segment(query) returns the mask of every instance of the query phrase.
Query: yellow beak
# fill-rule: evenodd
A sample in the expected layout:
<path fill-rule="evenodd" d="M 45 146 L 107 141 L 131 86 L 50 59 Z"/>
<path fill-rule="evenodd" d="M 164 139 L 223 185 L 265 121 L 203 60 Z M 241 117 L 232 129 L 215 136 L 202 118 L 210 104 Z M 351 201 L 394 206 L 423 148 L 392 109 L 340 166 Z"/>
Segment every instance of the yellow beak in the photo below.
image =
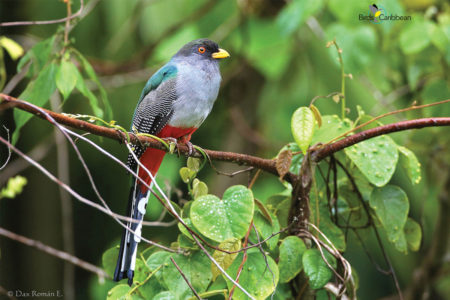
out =
<path fill-rule="evenodd" d="M 230 57 L 230 55 L 226 50 L 219 48 L 219 51 L 217 52 L 212 53 L 212 57 L 215 59 L 220 59 L 228 57 Z"/>

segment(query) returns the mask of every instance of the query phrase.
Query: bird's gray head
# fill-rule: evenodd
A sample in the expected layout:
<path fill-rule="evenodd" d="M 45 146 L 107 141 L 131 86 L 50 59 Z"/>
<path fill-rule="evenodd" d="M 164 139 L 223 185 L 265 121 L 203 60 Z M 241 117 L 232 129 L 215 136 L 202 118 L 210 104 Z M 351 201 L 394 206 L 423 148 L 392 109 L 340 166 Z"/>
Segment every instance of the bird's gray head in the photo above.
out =
<path fill-rule="evenodd" d="M 226 50 L 219 48 L 218 44 L 208 39 L 198 39 L 190 42 L 185 45 L 175 54 L 174 58 L 187 57 L 191 57 L 197 59 L 217 61 L 215 60 L 225 58 L 230 56 Z"/>

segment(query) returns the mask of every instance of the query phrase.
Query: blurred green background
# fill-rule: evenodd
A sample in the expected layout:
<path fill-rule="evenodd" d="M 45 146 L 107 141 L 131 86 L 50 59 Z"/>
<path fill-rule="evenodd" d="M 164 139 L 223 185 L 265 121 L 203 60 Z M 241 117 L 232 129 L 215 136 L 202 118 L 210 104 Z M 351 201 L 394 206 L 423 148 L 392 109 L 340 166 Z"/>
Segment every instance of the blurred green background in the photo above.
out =
<path fill-rule="evenodd" d="M 343 53 L 345 72 L 352 74 L 353 79 L 347 79 L 346 94 L 349 119 L 356 119 L 358 104 L 371 116 L 410 106 L 415 100 L 420 105 L 450 98 L 450 3 L 444 0 L 384 1 L 376 2 L 392 15 L 411 15 L 412 21 L 385 21 L 379 24 L 358 20 L 359 14 L 367 14 L 373 1 L 359 0 L 276 1 L 272 0 L 101 0 L 91 0 L 84 4 L 91 11 L 78 22 L 69 35 L 75 47 L 89 59 L 107 92 L 115 121 L 127 128 L 145 81 L 183 45 L 190 40 L 208 36 L 231 53 L 231 59 L 221 62 L 223 84 L 212 113 L 193 137 L 192 142 L 204 148 L 251 154 L 269 158 L 275 156 L 281 147 L 291 141 L 290 118 L 296 108 L 308 104 L 313 97 L 341 90 L 341 75 L 336 49 L 326 47 L 326 43 L 335 38 Z M 413 283 L 413 272 L 423 260 L 433 240 L 433 230 L 440 208 L 439 199 L 449 195 L 450 136 L 448 128 L 429 128 L 421 130 L 392 134 L 397 143 L 415 151 L 423 167 L 423 181 L 413 187 L 402 172 L 397 171 L 392 180 L 406 191 L 411 202 L 411 214 L 423 226 L 424 240 L 420 252 L 403 255 L 385 244 L 403 289 Z M 0 187 L 10 176 L 20 174 L 29 179 L 25 189 L 16 199 L 0 199 L 0 226 L 63 250 L 63 228 L 60 197 L 57 186 L 42 174 L 13 155 L 13 159 L 0 174 Z M 0 241 L 0 286 L 7 290 L 64 291 L 63 261 L 3 237 Z M 100 266 L 102 253 L 119 242 L 122 230 L 111 218 L 72 199 L 75 256 Z M 124 214 L 128 197 L 129 177 L 122 168 L 79 140 L 77 144 L 86 160 L 101 194 L 115 212 Z M 346 257 L 360 276 L 359 299 L 377 299 L 396 293 L 391 278 L 378 272 L 353 236 L 349 235 Z M 57 0 L 1 0 L 0 5 L 0 22 L 26 20 L 43 20 L 60 18 L 66 16 L 66 4 Z M 57 163 L 53 127 L 34 117 L 23 129 L 17 147 L 26 153 L 32 150 L 47 169 L 56 175 Z M 27 50 L 35 43 L 55 33 L 60 25 L 0 27 L 0 34 L 15 40 Z M 179 168 L 185 164 L 185 159 L 167 155 L 159 174 L 159 180 L 177 202 L 186 198 L 186 190 L 178 175 Z M 111 283 L 99 284 L 97 277 L 76 267 L 75 272 L 75 299 L 104 298 Z M 248 174 L 231 177 L 216 174 L 212 168 L 206 166 L 198 176 L 210 186 L 210 192 L 219 195 L 231 184 L 248 184 Z M 69 150 L 70 186 L 84 197 L 95 200 L 95 195 L 74 152 Z M 257 198 L 264 199 L 283 188 L 277 177 L 265 174 L 258 179 L 253 189 Z M 384 118 L 383 123 L 428 116 L 450 116 L 450 104 Z M 68 113 L 93 114 L 87 99 L 76 93 L 61 108 Z M 176 227 L 164 228 L 146 228 L 143 235 L 160 242 L 169 242 L 175 238 Z M 434 282 L 429 299 L 450 299 L 450 279 L 445 276 Z M 114 155 L 125 160 L 127 152 L 124 146 L 107 139 L 89 137 Z M 328 98 L 315 102 L 323 114 L 340 114 L 340 105 Z M 1 123 L 13 130 L 14 126 L 11 111 L 0 111 Z M 162 211 L 160 205 L 153 200 L 147 216 L 149 220 L 157 219 Z M 375 241 L 368 240 L 367 245 L 376 261 L 384 265 Z M 8 80 L 16 73 L 16 63 L 5 55 Z M 240 166 L 215 162 L 216 169 L 228 172 L 238 170 Z M 10 94 L 17 97 L 27 84 L 25 79 Z M 78 10 L 79 1 L 73 1 L 72 11 Z M 1 162 L 8 154 L 2 145 Z M 98 92 L 92 83 L 93 92 Z"/>

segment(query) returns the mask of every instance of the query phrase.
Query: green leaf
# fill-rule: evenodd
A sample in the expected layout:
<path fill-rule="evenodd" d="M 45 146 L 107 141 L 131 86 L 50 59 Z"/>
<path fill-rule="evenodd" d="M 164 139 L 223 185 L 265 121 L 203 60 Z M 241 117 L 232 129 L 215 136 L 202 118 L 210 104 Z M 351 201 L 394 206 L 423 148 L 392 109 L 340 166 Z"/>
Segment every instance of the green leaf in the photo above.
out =
<path fill-rule="evenodd" d="M 381 188 L 375 188 L 371 194 L 369 203 L 385 230 L 389 241 L 395 243 L 403 233 L 403 229 L 406 222 L 409 209 L 409 201 L 405 192 L 399 187 L 391 185 L 388 185 Z"/>
<path fill-rule="evenodd" d="M 238 254 L 238 252 L 230 254 L 221 251 L 215 250 L 212 256 L 219 264 L 224 270 L 227 270 L 229 266 L 233 263 Z M 237 251 L 241 249 L 241 239 L 231 238 L 219 244 L 218 248 L 228 251 Z M 222 274 L 215 264 L 211 263 L 211 270 L 213 275 L 212 280 L 215 281 L 217 277 Z"/>
<path fill-rule="evenodd" d="M 188 183 L 196 176 L 196 172 L 192 170 L 187 167 L 182 167 L 179 171 L 180 176 L 183 182 Z"/>
<path fill-rule="evenodd" d="M 200 197 L 208 194 L 208 186 L 203 182 L 195 178 L 193 181 L 192 188 L 194 200 Z"/>
<path fill-rule="evenodd" d="M 378 187 L 386 185 L 389 181 L 393 174 L 398 160 L 398 155 L 397 146 L 393 140 L 387 136 L 383 135 L 359 143 L 345 149 L 346 154 L 370 182 Z"/>
<path fill-rule="evenodd" d="M 107 300 L 127 300 L 132 298 L 130 296 L 129 298 L 128 292 L 130 291 L 131 287 L 130 287 L 126 284 L 121 284 L 117 285 L 109 291 L 107 296 Z"/>
<path fill-rule="evenodd" d="M 418 53 L 427 47 L 430 43 L 430 38 L 426 24 L 423 18 L 415 17 L 413 22 L 409 22 L 409 24 L 405 27 L 400 35 L 400 47 L 404 54 L 413 54 Z"/>
<path fill-rule="evenodd" d="M 404 233 L 408 246 L 408 248 L 412 251 L 418 251 L 420 247 L 422 239 L 422 231 L 421 227 L 417 222 L 410 218 L 408 218 L 405 224 L 404 229 Z"/>
<path fill-rule="evenodd" d="M 6 187 L 3 188 L 0 192 L 0 199 L 3 198 L 15 198 L 18 194 L 22 193 L 24 187 L 27 183 L 27 179 L 23 176 L 17 175 L 17 176 L 9 178 Z"/>
<path fill-rule="evenodd" d="M 102 256 L 102 264 L 103 268 L 107 274 L 111 277 L 113 277 L 116 265 L 117 259 L 119 252 L 119 247 L 115 246 L 105 251 Z"/>
<path fill-rule="evenodd" d="M 58 68 L 56 64 L 52 63 L 48 65 L 41 71 L 36 79 L 30 83 L 18 98 L 22 99 L 36 105 L 41 107 L 45 105 L 55 90 L 56 88 L 55 79 Z M 13 144 L 15 144 L 19 137 L 19 132 L 22 127 L 30 120 L 33 115 L 27 112 L 15 109 L 13 113 L 16 126 L 12 139 Z"/>
<path fill-rule="evenodd" d="M 18 64 L 17 69 L 19 73 L 25 65 L 30 61 L 32 62 L 31 69 L 30 67 L 29 75 L 32 76 L 37 73 L 41 71 L 47 63 L 49 61 L 55 39 L 55 34 L 53 36 L 47 39 L 37 43 L 21 58 Z"/>
<path fill-rule="evenodd" d="M 421 180 L 421 165 L 413 152 L 407 148 L 398 145 L 398 149 L 401 155 L 400 156 L 400 163 L 402 167 L 406 170 L 407 174 L 410 179 L 412 184 L 418 184 Z"/>
<path fill-rule="evenodd" d="M 87 98 L 88 98 L 89 102 L 90 105 L 94 113 L 94 115 L 100 118 L 103 118 L 104 114 L 103 110 L 99 106 L 97 97 L 88 89 L 85 83 L 84 79 L 78 69 L 76 69 L 77 78 L 76 81 L 76 87 L 81 94 Z"/>
<path fill-rule="evenodd" d="M 280 246 L 280 253 L 278 266 L 280 271 L 280 282 L 284 283 L 289 281 L 295 277 L 303 268 L 302 259 L 302 254 L 306 251 L 306 247 L 303 241 L 299 237 L 295 236 L 287 236 L 282 242 Z"/>
<path fill-rule="evenodd" d="M 299 107 L 294 113 L 292 117 L 291 124 L 291 129 L 294 139 L 299 146 L 302 152 L 305 154 L 312 140 L 313 135 L 315 126 L 315 122 L 314 115 L 310 108 L 306 107 Z"/>
<path fill-rule="evenodd" d="M 199 158 L 188 157 L 187 162 L 187 167 L 196 173 L 199 171 L 201 163 Z"/>
<path fill-rule="evenodd" d="M 315 0 L 293 0 L 286 5 L 278 15 L 277 20 L 277 24 L 280 28 L 283 34 L 288 35 L 292 33 L 298 28 L 312 15 L 322 8 L 323 4 L 322 0 L 319 1 Z"/>
<path fill-rule="evenodd" d="M 212 278 L 209 258 L 201 251 L 198 251 L 188 256 L 180 254 L 173 254 L 171 256 L 197 292 L 200 293 L 205 292 Z M 170 291 L 174 293 L 177 297 L 177 299 L 183 299 L 188 296 L 192 296 L 193 294 L 191 290 L 171 260 L 165 261 L 168 265 L 163 270 L 163 275 L 164 281 Z"/>
<path fill-rule="evenodd" d="M 279 272 L 278 267 L 270 256 L 266 256 L 267 264 L 264 257 L 258 249 L 251 249 L 247 251 L 248 256 L 239 278 L 239 283 L 243 288 L 257 299 L 259 300 L 265 299 L 271 295 L 275 289 L 279 280 Z M 240 253 L 233 263 L 226 272 L 233 278 L 236 278 L 237 272 L 244 256 Z M 240 289 L 235 288 L 233 296 L 233 299 L 240 300 L 249 299 Z M 230 290 L 234 284 L 227 279 L 227 285 Z"/>
<path fill-rule="evenodd" d="M 231 238 L 242 238 L 246 234 L 253 216 L 254 206 L 253 195 L 251 191 L 244 186 L 240 185 L 229 187 L 225 192 L 222 200 L 213 195 L 206 195 L 194 200 L 191 206 L 190 217 L 195 227 L 205 236 L 217 242 L 221 242 Z"/>
<path fill-rule="evenodd" d="M 62 59 L 59 69 L 56 75 L 56 86 L 66 100 L 70 94 L 74 88 L 76 84 L 78 76 L 78 71 L 75 65 L 69 60 Z"/>
<path fill-rule="evenodd" d="M 326 143 L 334 138 L 339 136 L 352 129 L 351 122 L 347 119 L 343 121 L 336 115 L 327 115 L 322 117 L 322 125 L 320 128 L 317 126 L 314 133 L 311 144 L 314 145 L 318 143 Z"/>
<path fill-rule="evenodd" d="M 110 119 L 112 119 L 112 110 L 110 105 L 109 102 L 106 91 L 103 87 L 94 70 L 90 63 L 88 61 L 81 53 L 74 49 L 71 50 L 77 55 L 79 61 L 82 65 L 84 70 L 90 79 L 95 82 L 98 87 L 102 101 L 106 111 L 106 117 Z"/>
<path fill-rule="evenodd" d="M 264 240 L 274 234 L 280 232 L 280 225 L 278 219 L 276 215 L 269 211 L 270 217 L 272 219 L 272 223 L 259 211 L 255 211 L 253 219 L 256 228 L 259 234 L 259 240 Z M 274 250 L 277 245 L 279 238 L 279 233 L 265 242 L 270 250 Z M 250 239 L 255 242 L 258 242 L 256 234 L 251 230 Z"/>
<path fill-rule="evenodd" d="M 306 274 L 309 280 L 309 284 L 312 289 L 319 289 L 323 287 L 332 278 L 333 274 L 332 270 L 328 266 L 324 261 L 318 249 L 309 249 L 304 252 L 302 259 L 305 274 Z M 336 263 L 334 258 L 326 252 L 325 251 L 325 256 L 330 265 L 335 266 Z"/>
<path fill-rule="evenodd" d="M 23 55 L 24 51 L 22 47 L 16 42 L 13 40 L 3 36 L 4 37 L 0 37 L 0 46 L 4 48 L 8 53 L 13 60 L 17 60 L 19 57 Z"/>

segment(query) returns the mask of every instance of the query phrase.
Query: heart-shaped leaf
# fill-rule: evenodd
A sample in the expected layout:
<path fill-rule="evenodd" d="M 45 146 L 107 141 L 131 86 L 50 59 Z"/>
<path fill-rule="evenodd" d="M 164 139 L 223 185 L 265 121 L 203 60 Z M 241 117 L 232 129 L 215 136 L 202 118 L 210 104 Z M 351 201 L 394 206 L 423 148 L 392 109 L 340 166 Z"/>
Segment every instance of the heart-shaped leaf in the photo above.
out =
<path fill-rule="evenodd" d="M 254 208 L 254 202 L 252 192 L 244 186 L 240 185 L 229 187 L 225 192 L 222 200 L 213 195 L 207 195 L 199 197 L 191 204 L 190 217 L 195 227 L 205 236 L 217 242 L 221 242 L 231 238 L 242 238 L 246 234 L 253 216 Z"/>

